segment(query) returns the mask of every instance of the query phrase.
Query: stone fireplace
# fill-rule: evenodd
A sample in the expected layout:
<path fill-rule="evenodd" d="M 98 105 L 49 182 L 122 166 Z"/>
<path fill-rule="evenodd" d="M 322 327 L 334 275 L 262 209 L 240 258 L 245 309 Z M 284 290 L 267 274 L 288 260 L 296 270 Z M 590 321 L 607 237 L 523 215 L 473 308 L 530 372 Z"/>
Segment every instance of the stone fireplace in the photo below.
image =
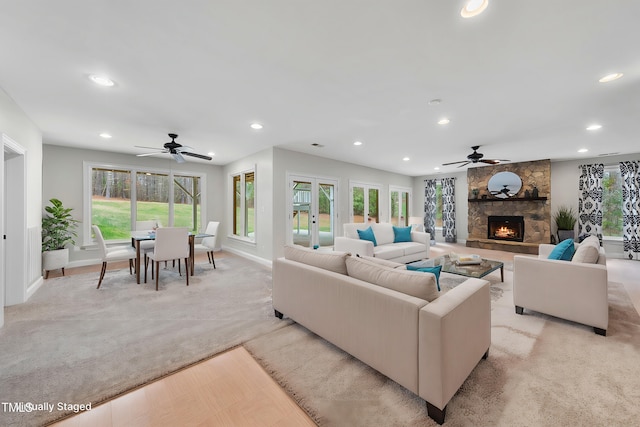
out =
<path fill-rule="evenodd" d="M 536 254 L 540 243 L 549 243 L 551 238 L 551 222 L 550 189 L 551 175 L 550 159 L 541 161 L 514 163 L 471 168 L 467 169 L 467 182 L 469 191 L 468 206 L 468 232 L 466 246 L 487 249 L 495 249 L 513 252 Z M 488 191 L 488 181 L 495 174 L 504 171 L 512 172 L 519 176 L 522 182 L 522 187 L 518 193 L 508 198 L 499 198 Z M 500 225 L 492 230 L 489 219 L 494 218 L 515 217 L 522 218 L 521 229 L 512 222 L 514 218 L 509 219 L 509 223 Z M 479 195 L 472 194 L 472 189 L 479 189 Z M 538 197 L 532 197 L 534 186 Z"/>
<path fill-rule="evenodd" d="M 511 241 L 515 241 L 522 242 L 524 239 L 524 217 L 520 216 L 488 216 L 487 227 L 487 239 Z"/>

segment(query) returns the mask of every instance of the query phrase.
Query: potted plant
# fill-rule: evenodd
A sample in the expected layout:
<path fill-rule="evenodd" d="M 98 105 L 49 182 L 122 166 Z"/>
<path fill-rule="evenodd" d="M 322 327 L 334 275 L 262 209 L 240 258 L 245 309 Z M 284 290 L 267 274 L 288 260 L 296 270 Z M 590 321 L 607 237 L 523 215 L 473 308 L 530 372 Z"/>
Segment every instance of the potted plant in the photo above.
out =
<path fill-rule="evenodd" d="M 472 194 L 474 199 L 477 199 L 479 194 L 479 189 L 477 188 L 472 188 L 471 191 Z"/>
<path fill-rule="evenodd" d="M 553 217 L 557 227 L 558 239 L 559 242 L 570 238 L 575 240 L 575 233 L 574 229 L 577 218 L 573 208 L 565 206 L 560 206 L 556 212 Z"/>
<path fill-rule="evenodd" d="M 64 276 L 64 267 L 68 264 L 69 258 L 68 244 L 75 244 L 75 238 L 77 234 L 75 230 L 79 221 L 75 220 L 71 214 L 72 208 L 65 208 L 60 200 L 53 198 L 50 201 L 51 205 L 45 207 L 46 213 L 42 220 L 42 248 L 43 256 L 42 261 L 45 272 L 45 280 L 48 276 L 50 270 L 61 269 Z"/>

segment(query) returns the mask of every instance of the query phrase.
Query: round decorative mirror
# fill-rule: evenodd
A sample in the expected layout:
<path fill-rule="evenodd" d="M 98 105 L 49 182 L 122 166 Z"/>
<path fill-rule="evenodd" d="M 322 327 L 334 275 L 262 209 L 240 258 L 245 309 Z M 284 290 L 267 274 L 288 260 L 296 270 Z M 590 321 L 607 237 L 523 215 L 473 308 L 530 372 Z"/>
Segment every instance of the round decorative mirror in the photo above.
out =
<path fill-rule="evenodd" d="M 489 179 L 488 186 L 489 193 L 498 198 L 507 198 L 516 196 L 522 187 L 522 182 L 519 176 L 512 172 L 498 172 Z"/>

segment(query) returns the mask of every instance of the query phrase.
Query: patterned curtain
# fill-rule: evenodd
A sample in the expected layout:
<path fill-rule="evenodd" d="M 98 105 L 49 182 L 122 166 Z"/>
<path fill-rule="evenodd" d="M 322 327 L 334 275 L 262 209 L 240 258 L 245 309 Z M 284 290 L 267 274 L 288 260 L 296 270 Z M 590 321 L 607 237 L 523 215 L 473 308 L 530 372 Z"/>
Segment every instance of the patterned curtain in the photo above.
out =
<path fill-rule="evenodd" d="M 435 228 L 436 206 L 436 180 L 425 180 L 425 199 L 424 209 L 425 213 L 424 222 L 425 232 L 430 233 L 431 239 L 433 241 L 435 241 Z"/>
<path fill-rule="evenodd" d="M 602 242 L 603 193 L 603 188 L 602 183 L 604 175 L 604 164 L 594 164 L 592 165 L 580 165 L 579 167 L 581 172 L 579 180 L 579 200 L 578 215 L 579 235 L 584 233 L 596 235 Z"/>
<path fill-rule="evenodd" d="M 640 257 L 640 162 L 636 161 L 627 161 L 625 162 L 620 162 L 620 169 L 622 180 L 623 210 L 623 245 L 625 255 L 630 259 L 634 259 L 638 260 Z"/>
<path fill-rule="evenodd" d="M 443 211 L 442 215 L 443 227 L 443 236 L 445 237 L 445 241 L 449 243 L 455 243 L 457 240 L 457 234 L 455 226 L 455 178 L 442 178 L 442 187 Z"/>

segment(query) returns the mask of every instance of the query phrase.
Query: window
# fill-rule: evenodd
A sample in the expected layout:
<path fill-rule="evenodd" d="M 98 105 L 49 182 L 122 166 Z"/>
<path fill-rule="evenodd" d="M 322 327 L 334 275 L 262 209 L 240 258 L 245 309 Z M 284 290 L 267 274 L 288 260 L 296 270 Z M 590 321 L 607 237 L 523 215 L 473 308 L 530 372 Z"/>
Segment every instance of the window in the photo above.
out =
<path fill-rule="evenodd" d="M 352 182 L 350 183 L 351 201 L 351 222 L 374 222 L 376 223 L 380 221 L 379 214 L 379 197 L 380 187 L 375 185 Z"/>
<path fill-rule="evenodd" d="M 138 169 L 131 167 L 99 165 L 85 162 L 85 216 L 92 220 L 83 224 L 84 244 L 91 244 L 91 225 L 94 224 L 100 227 L 105 240 L 129 240 L 136 221 L 153 221 L 165 226 L 185 226 L 194 231 L 200 230 L 203 214 L 201 197 L 204 175 L 167 171 Z"/>
<path fill-rule="evenodd" d="M 411 189 L 407 188 L 394 187 L 390 186 L 389 190 L 390 200 L 390 221 L 393 225 L 400 226 L 408 226 L 408 214 L 410 210 L 410 203 Z"/>
<path fill-rule="evenodd" d="M 621 238 L 623 235 L 622 218 L 623 220 L 622 205 L 622 179 L 619 166 L 605 166 L 604 175 L 602 183 L 603 187 L 603 205 L 602 234 L 606 237 L 614 237 Z"/>
<path fill-rule="evenodd" d="M 255 241 L 255 171 L 251 170 L 232 176 L 233 204 L 233 235 Z"/>

